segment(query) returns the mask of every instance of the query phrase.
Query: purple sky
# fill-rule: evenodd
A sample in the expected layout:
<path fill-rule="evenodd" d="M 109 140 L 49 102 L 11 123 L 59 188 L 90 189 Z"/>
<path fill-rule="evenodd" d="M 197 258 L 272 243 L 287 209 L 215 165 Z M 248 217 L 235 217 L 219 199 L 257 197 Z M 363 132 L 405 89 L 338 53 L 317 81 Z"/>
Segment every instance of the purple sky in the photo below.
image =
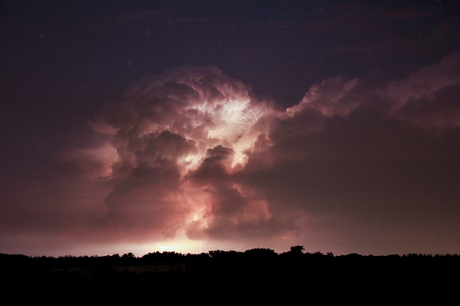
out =
<path fill-rule="evenodd" d="M 0 85 L 2 101 L 0 105 L 0 252 L 33 255 L 101 255 L 130 252 L 140 255 L 157 250 L 196 253 L 213 249 L 242 250 L 264 246 L 281 253 L 293 245 L 303 245 L 306 251 L 348 254 L 460 253 L 460 6 L 454 1 L 419 1 L 165 1 L 85 1 L 56 3 L 52 1 L 3 1 L 0 7 Z"/>

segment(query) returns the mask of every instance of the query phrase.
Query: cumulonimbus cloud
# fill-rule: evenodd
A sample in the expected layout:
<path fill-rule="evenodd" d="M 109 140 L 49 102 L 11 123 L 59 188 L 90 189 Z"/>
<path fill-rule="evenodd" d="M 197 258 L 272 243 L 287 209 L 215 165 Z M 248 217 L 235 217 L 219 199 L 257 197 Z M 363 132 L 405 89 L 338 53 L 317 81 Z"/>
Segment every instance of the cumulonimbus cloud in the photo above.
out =
<path fill-rule="evenodd" d="M 273 116 L 273 104 L 257 100 L 249 86 L 226 75 L 216 67 L 183 67 L 167 71 L 163 75 L 151 77 L 137 83 L 124 93 L 120 99 L 107 103 L 104 108 L 90 123 L 95 131 L 112 137 L 111 146 L 117 151 L 117 158 L 112 165 L 111 179 L 117 179 L 115 187 L 105 200 L 108 212 L 103 222 L 128 229 L 142 228 L 151 232 L 161 232 L 173 236 L 175 230 L 181 228 L 189 232 L 190 237 L 214 236 L 219 237 L 225 233 L 235 236 L 242 225 L 254 220 L 261 222 L 270 216 L 262 199 L 253 197 L 233 178 L 235 173 L 243 169 L 258 137 L 268 132 L 269 125 L 261 118 Z M 199 211 L 200 220 L 195 219 Z"/>
<path fill-rule="evenodd" d="M 104 222 L 113 226 L 136 231 L 142 230 L 171 237 L 180 229 L 191 239 L 230 239 L 250 237 L 292 236 L 302 230 L 309 215 L 326 208 L 340 206 L 339 211 L 360 207 L 370 201 L 364 187 L 376 197 L 389 197 L 384 194 L 397 170 L 391 170 L 395 163 L 400 165 L 412 160 L 427 162 L 433 157 L 430 147 L 435 141 L 448 141 L 423 129 L 458 127 L 457 115 L 460 108 L 454 94 L 460 85 L 459 53 L 452 53 L 436 65 L 425 67 L 401 80 L 377 83 L 372 77 L 347 79 L 341 76 L 331 77 L 311 87 L 299 104 L 281 112 L 274 110 L 273 103 L 258 100 L 249 86 L 225 74 L 216 67 L 183 67 L 137 82 L 118 99 L 107 103 L 104 108 L 90 123 L 95 131 L 113 137 L 110 144 L 118 154 L 111 167 L 111 178 L 117 182 L 104 201 L 108 210 Z M 377 174 L 383 164 L 389 164 L 388 173 Z M 409 197 L 410 189 L 396 189 L 404 197 Z M 368 183 L 369 176 L 374 176 L 380 187 Z M 348 195 L 348 190 L 363 195 Z M 422 148 L 424 153 L 416 152 Z"/>
<path fill-rule="evenodd" d="M 369 200 L 363 195 L 347 195 L 346 189 L 358 193 L 360 188 L 367 188 L 377 195 L 385 191 L 369 185 L 365 177 L 381 170 L 381 164 L 405 163 L 410 159 L 424 161 L 430 155 L 429 146 L 437 140 L 429 132 L 421 138 L 419 128 L 457 127 L 459 106 L 454 95 L 460 83 L 458 53 L 452 53 L 436 65 L 425 67 L 402 80 L 376 83 L 372 77 L 347 79 L 341 76 L 331 77 L 311 87 L 300 103 L 281 112 L 274 110 L 273 103 L 258 100 L 249 86 L 225 74 L 216 67 L 184 67 L 170 70 L 161 75 L 144 79 L 127 90 L 120 99 L 109 102 L 90 124 L 96 132 L 112 135 L 111 146 L 117 151 L 117 158 L 112 165 L 111 178 L 118 181 L 105 200 L 108 211 L 104 222 L 127 229 L 142 229 L 172 237 L 178 229 L 182 230 L 192 239 L 231 239 L 249 237 L 292 236 L 302 230 L 306 218 L 320 207 L 333 207 L 350 202 L 359 207 Z M 375 179 L 384 185 L 396 174 L 390 171 L 388 175 L 376 175 Z M 427 149 L 423 155 L 414 151 L 416 147 Z M 339 205 L 338 195 L 344 196 Z"/>
<path fill-rule="evenodd" d="M 346 244 L 350 247 L 367 244 L 372 250 L 386 251 L 378 242 L 396 236 L 395 248 L 415 246 L 429 238 L 433 230 L 447 233 L 434 242 L 445 249 L 459 232 L 453 228 L 460 216 L 458 210 L 460 182 L 460 132 L 459 128 L 460 52 L 453 52 L 437 64 L 425 67 L 400 80 L 383 81 L 373 76 L 359 78 L 331 77 L 312 86 L 298 105 L 279 111 L 273 102 L 259 99 L 248 85 L 229 76 L 216 67 L 180 67 L 136 82 L 117 99 L 108 102 L 89 122 L 96 139 L 88 148 L 67 148 L 58 156 L 50 157 L 55 168 L 67 171 L 54 183 L 41 183 L 33 178 L 20 183 L 5 181 L 4 186 L 29 186 L 33 192 L 18 196 L 11 187 L 6 188 L 10 204 L 1 206 L 5 216 L 11 216 L 10 207 L 22 207 L 23 221 L 2 223 L 2 230 L 14 230 L 23 222 L 50 235 L 54 231 L 77 237 L 81 241 L 157 241 L 174 237 L 180 233 L 193 240 L 217 240 L 240 241 L 274 237 L 320 239 L 324 245 Z M 36 205 L 42 205 L 50 213 L 46 227 L 37 218 L 29 222 Z"/>

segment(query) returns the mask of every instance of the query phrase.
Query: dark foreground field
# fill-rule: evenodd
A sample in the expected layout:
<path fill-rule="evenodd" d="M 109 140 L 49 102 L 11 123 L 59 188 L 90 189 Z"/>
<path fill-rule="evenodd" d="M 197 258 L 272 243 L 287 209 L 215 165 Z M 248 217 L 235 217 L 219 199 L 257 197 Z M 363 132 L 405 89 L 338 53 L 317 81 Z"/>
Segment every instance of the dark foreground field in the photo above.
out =
<path fill-rule="evenodd" d="M 67 302 L 80 299 L 97 302 L 138 302 L 158 303 L 175 302 L 221 303 L 239 299 L 269 302 L 276 297 L 278 302 L 299 299 L 310 302 L 312 298 L 319 298 L 323 301 L 360 300 L 372 304 L 379 301 L 422 302 L 432 301 L 438 303 L 456 296 L 459 289 L 460 256 L 454 255 L 435 256 L 427 255 L 416 255 L 364 256 L 353 254 L 343 256 L 304 253 L 294 250 L 279 255 L 269 249 L 255 249 L 244 252 L 214 251 L 197 255 L 184 255 L 172 252 L 150 253 L 138 258 L 131 254 L 96 257 L 29 257 L 21 255 L 0 255 L 4 297 L 11 293 L 17 300 L 28 299 L 58 301 L 60 296 Z"/>

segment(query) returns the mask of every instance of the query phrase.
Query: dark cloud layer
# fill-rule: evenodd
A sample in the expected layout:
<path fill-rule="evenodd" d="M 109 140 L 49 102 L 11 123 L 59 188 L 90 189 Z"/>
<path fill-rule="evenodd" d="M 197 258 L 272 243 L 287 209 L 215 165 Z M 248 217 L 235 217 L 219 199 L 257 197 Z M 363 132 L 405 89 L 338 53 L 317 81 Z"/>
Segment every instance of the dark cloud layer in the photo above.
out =
<path fill-rule="evenodd" d="M 50 245 L 62 243 L 69 237 L 76 244 L 172 241 L 181 237 L 195 241 L 239 242 L 256 247 L 258 242 L 273 239 L 275 246 L 286 244 L 304 244 L 328 251 L 385 253 L 394 252 L 460 252 L 455 242 L 460 234 L 457 222 L 460 216 L 460 125 L 460 52 L 452 52 L 436 65 L 426 66 L 402 79 L 389 81 L 374 74 L 362 78 L 330 77 L 312 86 L 298 104 L 285 110 L 275 107 L 274 103 L 257 97 L 248 85 L 227 75 L 216 67 L 181 67 L 136 82 L 117 99 L 111 100 L 90 120 L 92 145 L 63 149 L 42 163 L 51 171 L 66 168 L 65 174 L 47 179 L 39 170 L 28 178 L 3 178 L 0 185 L 3 201 L 1 208 L 2 244 L 14 246 L 10 233 Z"/>

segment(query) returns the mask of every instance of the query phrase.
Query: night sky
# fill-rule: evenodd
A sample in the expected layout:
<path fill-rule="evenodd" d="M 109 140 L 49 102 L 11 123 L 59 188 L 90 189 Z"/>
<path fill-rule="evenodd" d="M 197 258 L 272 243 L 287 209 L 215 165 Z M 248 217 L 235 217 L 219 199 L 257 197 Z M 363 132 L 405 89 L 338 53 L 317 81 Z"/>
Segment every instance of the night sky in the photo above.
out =
<path fill-rule="evenodd" d="M 303 245 L 307 252 L 359 253 L 363 254 L 460 253 L 460 2 L 440 0 L 390 1 L 37 1 L 1 1 L 0 9 L 0 253 L 22 253 L 28 255 L 101 255 L 130 252 L 139 255 L 159 250 L 198 253 L 216 249 L 239 250 L 262 247 L 284 252 L 294 245 Z"/>

